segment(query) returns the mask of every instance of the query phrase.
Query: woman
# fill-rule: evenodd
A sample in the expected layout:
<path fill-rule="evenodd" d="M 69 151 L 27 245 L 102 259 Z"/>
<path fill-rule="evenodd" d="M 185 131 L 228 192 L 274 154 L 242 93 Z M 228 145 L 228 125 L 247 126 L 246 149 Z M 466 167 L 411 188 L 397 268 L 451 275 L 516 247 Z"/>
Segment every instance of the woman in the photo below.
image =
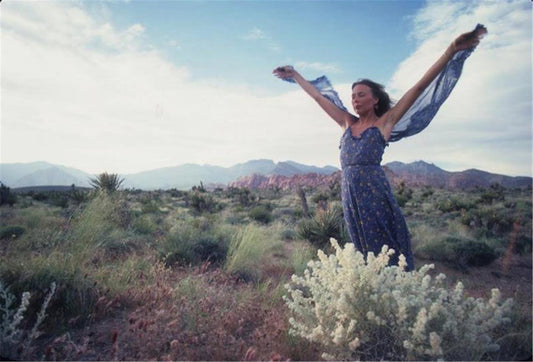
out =
<path fill-rule="evenodd" d="M 390 98 L 381 85 L 366 79 L 355 82 L 352 86 L 352 105 L 357 116 L 350 114 L 343 105 L 327 79 L 323 77 L 311 82 L 307 81 L 291 66 L 278 67 L 272 72 L 279 78 L 299 84 L 344 131 L 341 141 L 341 163 L 343 172 L 342 191 L 342 198 L 344 217 L 351 240 L 359 250 L 366 256 L 368 252 L 379 253 L 384 244 L 397 251 L 391 260 L 391 264 L 398 264 L 399 253 L 404 255 L 407 263 L 406 270 L 414 270 L 414 264 L 407 225 L 380 164 L 387 141 L 394 141 L 418 133 L 427 126 L 455 85 L 460 75 L 464 61 L 478 44 L 481 38 L 487 31 L 484 26 L 478 25 L 473 31 L 463 34 L 454 40 L 443 54 L 414 86 L 405 93 L 392 108 Z"/>

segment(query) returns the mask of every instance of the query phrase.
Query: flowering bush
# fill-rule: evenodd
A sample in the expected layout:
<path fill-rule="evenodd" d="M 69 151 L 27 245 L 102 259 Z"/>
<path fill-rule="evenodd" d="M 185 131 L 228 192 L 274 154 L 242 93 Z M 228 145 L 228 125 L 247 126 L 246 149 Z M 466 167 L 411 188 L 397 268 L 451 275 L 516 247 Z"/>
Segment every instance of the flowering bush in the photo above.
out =
<path fill-rule="evenodd" d="M 356 251 L 352 242 L 341 248 L 335 239 L 330 239 L 336 253 L 329 256 L 318 250 L 318 260 L 310 261 L 303 277 L 292 275 L 292 282 L 286 285 L 289 294 L 284 299 L 292 313 L 290 320 L 291 333 L 322 345 L 324 359 L 343 360 L 363 359 L 368 360 L 383 359 L 387 360 L 424 359 L 478 360 L 486 353 L 497 350 L 499 346 L 492 339 L 491 334 L 500 324 L 508 322 L 507 316 L 512 306 L 512 299 L 502 302 L 499 290 L 494 288 L 489 300 L 466 297 L 462 283 L 458 282 L 452 291 L 443 286 L 445 275 L 441 274 L 434 278 L 427 274 L 434 265 L 425 265 L 417 271 L 405 272 L 405 257 L 400 256 L 399 266 L 387 266 L 390 257 L 395 251 L 384 246 L 379 256 L 369 253 L 366 260 L 362 254 Z"/>

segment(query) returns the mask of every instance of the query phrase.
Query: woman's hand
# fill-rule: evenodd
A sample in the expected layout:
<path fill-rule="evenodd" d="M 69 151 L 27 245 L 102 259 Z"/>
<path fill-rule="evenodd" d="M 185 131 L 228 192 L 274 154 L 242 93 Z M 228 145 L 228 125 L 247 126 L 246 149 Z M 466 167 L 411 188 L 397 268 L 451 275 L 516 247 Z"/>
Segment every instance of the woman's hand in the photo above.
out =
<path fill-rule="evenodd" d="M 481 38 L 487 33 L 487 29 L 483 26 L 481 26 L 470 32 L 465 33 L 461 35 L 454 40 L 450 46 L 450 50 L 454 53 L 458 51 L 467 49 L 472 48 L 476 46 L 480 43 Z"/>
<path fill-rule="evenodd" d="M 285 66 L 281 66 L 274 69 L 273 74 L 277 77 L 281 79 L 292 79 L 298 74 L 295 69 L 292 66 L 289 65 Z"/>

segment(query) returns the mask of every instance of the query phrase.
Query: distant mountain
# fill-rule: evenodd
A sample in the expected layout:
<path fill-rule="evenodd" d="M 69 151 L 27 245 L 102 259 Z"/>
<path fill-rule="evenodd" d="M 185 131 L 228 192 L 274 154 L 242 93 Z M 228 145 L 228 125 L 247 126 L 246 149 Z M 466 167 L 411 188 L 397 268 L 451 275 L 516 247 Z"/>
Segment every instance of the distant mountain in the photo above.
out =
<path fill-rule="evenodd" d="M 239 164 L 226 168 L 218 166 L 189 164 L 147 171 L 140 173 L 122 176 L 125 178 L 124 187 L 132 187 L 144 189 L 155 189 L 159 188 L 166 189 L 170 188 L 187 189 L 202 182 L 204 185 L 213 184 L 227 184 L 236 180 L 241 177 L 253 174 L 266 175 L 283 175 L 285 176 L 308 173 L 310 171 L 320 174 L 329 174 L 339 170 L 333 166 L 319 167 L 305 165 L 290 161 L 276 163 L 271 160 L 263 159 L 258 159 Z"/>
<path fill-rule="evenodd" d="M 293 175 L 311 172 L 319 174 L 330 174 L 339 170 L 333 166 L 320 167 L 305 165 L 290 161 L 276 163 L 271 160 L 261 159 L 250 161 L 225 168 L 220 166 L 188 164 L 151 170 L 137 173 L 120 175 L 124 180 L 123 187 L 128 188 L 151 189 L 167 189 L 172 188 L 187 189 L 202 182 L 206 185 L 213 184 L 226 184 L 244 176 L 252 174 L 271 175 Z M 12 188 L 35 186 L 69 186 L 73 184 L 84 187 L 89 185 L 89 179 L 95 176 L 75 169 L 43 162 L 36 162 L 29 164 L 0 164 L 0 181 Z"/>
<path fill-rule="evenodd" d="M 532 178 L 521 176 L 515 177 L 491 173 L 475 169 L 471 169 L 457 172 L 452 172 L 441 169 L 433 164 L 422 161 L 418 161 L 407 164 L 400 162 L 392 162 L 384 165 L 395 174 L 388 178 L 393 183 L 404 182 L 406 185 L 413 186 L 427 185 L 435 187 L 442 187 L 452 189 L 468 189 L 477 186 L 484 187 L 488 187 L 492 184 L 496 183 L 508 188 L 525 188 L 532 185 Z"/>
<path fill-rule="evenodd" d="M 228 167 L 206 165 L 188 164 L 151 170 L 133 174 L 119 175 L 124 179 L 123 188 L 137 188 L 146 190 L 175 188 L 180 189 L 188 189 L 203 182 L 204 185 L 241 185 L 252 188 L 274 187 L 291 188 L 299 184 L 309 186 L 326 184 L 340 175 L 339 170 L 333 166 L 319 167 L 300 164 L 292 161 L 276 162 L 265 159 L 258 159 Z M 435 187 L 468 189 L 476 186 L 487 187 L 494 183 L 510 188 L 520 188 L 531 187 L 532 177 L 514 177 L 496 174 L 474 169 L 458 172 L 445 171 L 434 164 L 418 161 L 408 164 L 397 162 L 388 163 L 382 167 L 393 186 L 402 182 L 409 186 L 429 185 Z M 0 181 L 12 188 L 39 186 L 69 186 L 73 184 L 79 187 L 89 187 L 89 179 L 95 176 L 76 169 L 42 162 L 23 164 L 0 164 Z"/>
<path fill-rule="evenodd" d="M 44 162 L 33 162 L 31 163 L 22 163 L 0 164 L 0 181 L 11 188 L 21 187 L 51 185 L 64 185 L 69 186 L 73 184 L 84 187 L 90 186 L 88 179 L 94 176 L 76 169 Z"/>

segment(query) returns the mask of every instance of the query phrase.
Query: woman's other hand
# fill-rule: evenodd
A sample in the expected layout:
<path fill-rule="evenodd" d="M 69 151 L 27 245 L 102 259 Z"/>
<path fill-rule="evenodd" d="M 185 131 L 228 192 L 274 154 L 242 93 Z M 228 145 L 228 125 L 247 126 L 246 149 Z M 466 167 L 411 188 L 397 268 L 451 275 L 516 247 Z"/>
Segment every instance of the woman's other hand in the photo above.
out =
<path fill-rule="evenodd" d="M 287 66 L 281 66 L 274 69 L 273 74 L 277 77 L 281 79 L 291 79 L 295 77 L 297 73 L 295 69 L 291 66 L 289 65 L 285 65 Z"/>
<path fill-rule="evenodd" d="M 469 49 L 475 47 L 479 44 L 482 37 L 487 33 L 487 29 L 483 26 L 478 26 L 475 30 L 463 34 L 458 37 L 452 42 L 451 47 L 454 53 L 461 50 Z"/>

